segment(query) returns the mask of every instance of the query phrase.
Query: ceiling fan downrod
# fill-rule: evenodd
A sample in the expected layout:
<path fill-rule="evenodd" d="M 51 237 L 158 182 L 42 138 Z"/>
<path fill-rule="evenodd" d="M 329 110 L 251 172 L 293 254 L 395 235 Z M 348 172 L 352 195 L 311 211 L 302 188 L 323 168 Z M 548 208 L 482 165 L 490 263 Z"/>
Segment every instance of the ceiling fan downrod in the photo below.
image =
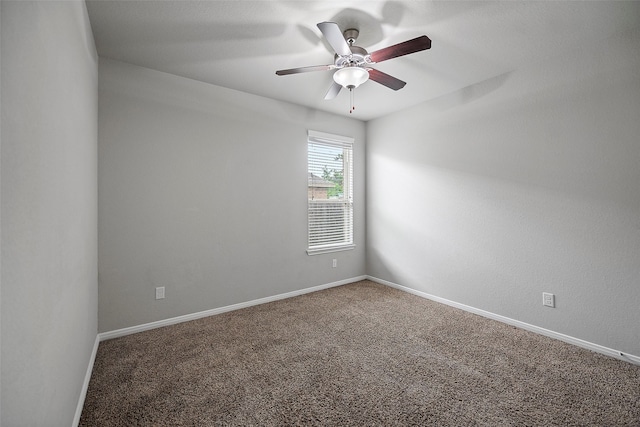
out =
<path fill-rule="evenodd" d="M 357 39 L 359 35 L 359 30 L 351 28 L 344 31 L 343 34 L 345 39 L 349 45 L 349 46 L 353 46 Z"/>

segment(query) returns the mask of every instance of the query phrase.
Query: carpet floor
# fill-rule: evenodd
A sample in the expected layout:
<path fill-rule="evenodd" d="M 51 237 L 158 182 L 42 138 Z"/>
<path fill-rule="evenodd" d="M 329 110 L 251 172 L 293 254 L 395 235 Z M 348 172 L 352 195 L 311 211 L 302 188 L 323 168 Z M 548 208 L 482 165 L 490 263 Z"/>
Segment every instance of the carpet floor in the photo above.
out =
<path fill-rule="evenodd" d="M 420 425 L 451 426 L 640 426 L 640 367 L 378 284 L 364 281 L 101 342 L 98 351 L 82 414 L 80 426 L 278 426 L 285 425 L 398 426 Z"/>

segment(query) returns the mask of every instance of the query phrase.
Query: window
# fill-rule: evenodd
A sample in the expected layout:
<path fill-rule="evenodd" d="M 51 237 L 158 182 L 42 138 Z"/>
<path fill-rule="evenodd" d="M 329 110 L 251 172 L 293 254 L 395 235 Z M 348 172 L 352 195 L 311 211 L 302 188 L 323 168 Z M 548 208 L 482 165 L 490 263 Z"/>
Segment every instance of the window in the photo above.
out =
<path fill-rule="evenodd" d="M 307 253 L 311 255 L 355 248 L 353 237 L 353 138 L 318 132 L 309 130 L 308 135 L 308 248 Z"/>

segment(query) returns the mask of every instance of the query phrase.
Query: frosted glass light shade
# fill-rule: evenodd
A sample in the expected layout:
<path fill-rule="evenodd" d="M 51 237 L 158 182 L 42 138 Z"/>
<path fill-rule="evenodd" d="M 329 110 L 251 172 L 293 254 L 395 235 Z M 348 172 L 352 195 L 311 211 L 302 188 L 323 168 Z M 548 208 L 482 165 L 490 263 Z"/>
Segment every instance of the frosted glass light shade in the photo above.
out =
<path fill-rule="evenodd" d="M 335 82 L 339 84 L 345 88 L 350 89 L 356 88 L 360 85 L 365 82 L 369 79 L 369 74 L 367 70 L 363 68 L 353 66 L 339 69 L 333 74 L 333 78 Z"/>

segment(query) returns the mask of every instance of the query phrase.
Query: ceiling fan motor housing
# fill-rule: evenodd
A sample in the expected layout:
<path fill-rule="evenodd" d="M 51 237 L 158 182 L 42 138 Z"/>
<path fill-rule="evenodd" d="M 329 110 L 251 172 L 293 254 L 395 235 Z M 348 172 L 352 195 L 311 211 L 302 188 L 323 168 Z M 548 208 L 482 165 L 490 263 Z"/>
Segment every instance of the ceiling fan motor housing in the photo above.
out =
<path fill-rule="evenodd" d="M 365 49 L 358 46 L 354 46 L 350 46 L 352 54 L 347 56 L 335 55 L 335 65 L 339 68 L 351 66 L 362 66 L 371 62 L 368 52 Z"/>

